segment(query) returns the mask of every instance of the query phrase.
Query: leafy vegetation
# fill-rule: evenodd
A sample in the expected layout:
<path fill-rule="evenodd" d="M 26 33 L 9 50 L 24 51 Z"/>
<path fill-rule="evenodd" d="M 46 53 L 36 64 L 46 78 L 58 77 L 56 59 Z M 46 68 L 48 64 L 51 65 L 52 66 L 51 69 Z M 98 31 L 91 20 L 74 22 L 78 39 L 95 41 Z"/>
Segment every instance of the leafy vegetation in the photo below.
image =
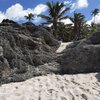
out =
<path fill-rule="evenodd" d="M 57 37 L 57 30 L 59 23 L 62 19 L 65 19 L 69 17 L 64 15 L 66 14 L 65 13 L 69 10 L 69 7 L 67 7 L 63 4 L 65 3 L 53 2 L 47 2 L 46 4 L 48 7 L 48 11 L 49 15 L 48 16 L 44 15 L 40 14 L 42 15 L 38 15 L 41 17 L 45 19 L 46 21 L 46 22 L 42 24 L 52 24 L 53 32 L 56 37 Z"/>
<path fill-rule="evenodd" d="M 97 8 L 91 11 L 93 12 L 89 13 L 92 14 L 94 17 L 94 19 L 92 23 L 90 24 L 92 25 L 88 25 L 84 15 L 81 13 L 74 12 L 73 15 L 74 16 L 67 16 L 66 13 L 71 9 L 63 3 L 57 2 L 53 2 L 54 1 L 50 2 L 47 2 L 46 4 L 48 8 L 48 15 L 44 15 L 42 14 L 38 16 L 46 20 L 47 21 L 41 24 L 44 25 L 51 25 L 51 29 L 55 37 L 59 40 L 66 41 L 66 42 L 71 41 L 82 39 L 88 36 L 89 34 L 97 31 L 100 30 L 100 24 L 96 24 L 95 19 L 96 15 L 98 15 L 99 11 L 99 9 Z M 34 19 L 34 15 L 31 13 L 26 16 L 24 17 L 30 22 Z M 66 19 L 69 18 L 72 22 L 74 24 L 66 24 L 66 25 L 61 21 L 65 19 Z"/>
<path fill-rule="evenodd" d="M 78 13 L 74 12 L 74 16 L 73 17 L 69 17 L 70 19 L 73 23 L 74 24 L 73 31 L 75 34 L 75 40 L 79 39 L 81 34 L 82 34 L 83 28 L 86 21 L 85 20 L 85 16 L 80 13 Z"/>

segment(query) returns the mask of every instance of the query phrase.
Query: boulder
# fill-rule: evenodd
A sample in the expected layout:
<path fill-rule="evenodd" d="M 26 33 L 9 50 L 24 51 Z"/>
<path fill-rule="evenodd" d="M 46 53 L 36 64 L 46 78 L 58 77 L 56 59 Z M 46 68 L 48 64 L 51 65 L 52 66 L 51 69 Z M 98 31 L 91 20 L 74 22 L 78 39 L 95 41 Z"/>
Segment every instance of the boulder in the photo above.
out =
<path fill-rule="evenodd" d="M 100 32 L 98 31 L 99 32 L 92 33 L 87 39 L 88 42 L 86 43 L 95 44 L 93 45 L 97 44 L 100 44 Z"/>
<path fill-rule="evenodd" d="M 56 46 L 56 44 L 51 46 L 52 45 L 48 45 L 50 44 L 46 42 L 47 40 L 52 44 L 53 44 L 52 40 L 55 40 L 57 44 L 59 42 L 51 35 L 50 34 L 47 29 L 40 29 L 37 25 L 36 27 L 33 23 L 32 25 L 31 23 L 32 27 L 36 28 L 38 27 L 38 29 L 32 30 L 31 31 L 23 25 L 19 25 L 19 24 L 13 21 L 6 19 L 8 20 L 3 20 L 3 21 L 0 25 L 0 57 L 1 55 L 0 62 L 0 74 L 3 74 L 0 76 L 6 76 L 7 71 L 9 70 L 9 74 L 8 74 L 7 78 L 3 78 L 7 80 L 6 82 L 15 81 L 26 80 L 24 79 L 30 78 L 37 75 L 38 71 L 35 75 L 35 72 L 34 72 L 37 67 L 45 64 L 46 63 L 54 61 L 56 54 L 55 54 L 53 49 L 52 48 Z M 36 36 L 34 34 L 34 33 L 36 34 L 40 34 L 42 35 Z M 42 34 L 46 34 L 46 39 L 45 38 L 44 39 L 45 35 Z M 45 73 L 48 70 L 44 70 Z M 43 69 L 41 72 L 42 73 Z M 43 35 L 43 38 L 42 36 Z"/>
<path fill-rule="evenodd" d="M 66 73 L 70 74 L 83 73 L 95 72 L 99 72 L 100 70 L 100 40 L 99 42 L 100 38 L 100 32 L 95 32 L 97 33 L 94 33 L 90 36 L 87 38 L 73 43 L 73 46 L 71 43 L 71 46 L 67 47 L 65 51 L 64 49 L 64 51 L 60 58 L 58 58 L 58 61 L 61 65 L 62 74 L 68 74 Z"/>

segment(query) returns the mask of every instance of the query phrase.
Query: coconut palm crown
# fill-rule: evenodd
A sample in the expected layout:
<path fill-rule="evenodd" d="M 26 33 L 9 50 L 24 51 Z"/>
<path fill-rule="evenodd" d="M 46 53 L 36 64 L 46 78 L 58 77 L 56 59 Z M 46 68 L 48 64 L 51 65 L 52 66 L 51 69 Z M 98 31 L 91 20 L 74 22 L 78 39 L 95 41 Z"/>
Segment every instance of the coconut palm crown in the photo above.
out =
<path fill-rule="evenodd" d="M 99 9 L 97 8 L 93 10 L 92 10 L 91 14 L 94 16 L 94 20 L 93 23 L 95 23 L 95 18 L 98 13 L 99 13 Z"/>
<path fill-rule="evenodd" d="M 30 22 L 34 19 L 34 15 L 31 13 L 29 13 L 26 17 L 25 15 L 25 19 L 29 20 L 27 21 Z"/>
<path fill-rule="evenodd" d="M 74 16 L 73 17 L 69 17 L 69 19 L 73 22 L 74 26 L 74 32 L 76 35 L 76 40 L 80 37 L 81 33 L 81 31 L 83 28 L 86 21 L 85 20 L 85 16 L 83 14 L 74 12 Z"/>
<path fill-rule="evenodd" d="M 65 7 L 67 6 L 63 3 L 55 2 L 51 1 L 53 2 L 47 2 L 46 4 L 48 8 L 48 11 L 49 15 L 48 16 L 44 15 L 40 14 L 42 15 L 38 15 L 41 17 L 47 21 L 48 22 L 42 23 L 45 24 L 52 24 L 53 26 L 53 33 L 56 29 L 57 31 L 57 26 L 60 21 L 67 18 L 67 16 L 65 16 L 65 14 L 69 9 L 69 7 Z"/>

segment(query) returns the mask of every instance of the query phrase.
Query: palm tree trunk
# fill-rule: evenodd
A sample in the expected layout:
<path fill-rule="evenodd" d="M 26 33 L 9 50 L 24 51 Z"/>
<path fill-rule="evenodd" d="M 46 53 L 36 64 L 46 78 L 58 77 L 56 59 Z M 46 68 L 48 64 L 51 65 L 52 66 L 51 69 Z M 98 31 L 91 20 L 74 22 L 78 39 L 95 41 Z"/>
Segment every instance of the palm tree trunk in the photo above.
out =
<path fill-rule="evenodd" d="M 74 30 L 75 38 L 73 39 L 77 40 L 78 36 L 78 26 L 77 21 L 74 26 Z"/>
<path fill-rule="evenodd" d="M 95 25 L 95 15 L 94 17 L 94 21 L 93 21 Z"/>
<path fill-rule="evenodd" d="M 29 22 L 31 22 L 31 19 L 29 19 Z"/>
<path fill-rule="evenodd" d="M 57 23 L 58 22 L 54 21 L 53 26 L 53 34 L 57 39 Z"/>
<path fill-rule="evenodd" d="M 93 21 L 94 25 L 93 23 L 93 29 L 94 27 L 96 31 L 96 17 L 95 16 L 97 15 L 94 15 L 94 20 Z"/>

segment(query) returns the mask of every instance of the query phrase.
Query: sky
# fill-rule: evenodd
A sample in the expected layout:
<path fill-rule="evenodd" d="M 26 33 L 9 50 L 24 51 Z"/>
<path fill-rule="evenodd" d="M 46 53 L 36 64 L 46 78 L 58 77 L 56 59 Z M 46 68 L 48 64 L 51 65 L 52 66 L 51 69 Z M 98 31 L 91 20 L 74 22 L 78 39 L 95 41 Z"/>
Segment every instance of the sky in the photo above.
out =
<path fill-rule="evenodd" d="M 7 18 L 18 22 L 24 22 L 26 21 L 24 17 L 26 15 L 29 13 L 34 13 L 32 14 L 36 15 L 34 20 L 33 23 L 38 24 L 42 23 L 44 20 L 41 18 L 36 16 L 40 14 L 45 14 L 46 16 L 48 9 L 47 5 L 46 7 L 46 2 L 48 1 L 52 1 L 57 2 L 55 1 L 63 2 L 65 2 L 63 3 L 67 6 L 70 6 L 70 11 L 66 13 L 66 15 L 73 16 L 73 12 L 76 11 L 76 12 L 80 12 L 85 15 L 88 25 L 89 24 L 90 24 L 92 20 L 93 22 L 94 17 L 92 16 L 91 15 L 91 11 L 96 8 L 100 9 L 100 0 L 0 0 L 0 22 L 2 22 L 2 20 Z M 96 18 L 95 22 L 98 23 L 100 23 L 100 11 L 99 13 L 96 17 Z M 64 22 L 66 24 L 73 23 L 68 19 L 64 20 L 61 21 Z"/>

